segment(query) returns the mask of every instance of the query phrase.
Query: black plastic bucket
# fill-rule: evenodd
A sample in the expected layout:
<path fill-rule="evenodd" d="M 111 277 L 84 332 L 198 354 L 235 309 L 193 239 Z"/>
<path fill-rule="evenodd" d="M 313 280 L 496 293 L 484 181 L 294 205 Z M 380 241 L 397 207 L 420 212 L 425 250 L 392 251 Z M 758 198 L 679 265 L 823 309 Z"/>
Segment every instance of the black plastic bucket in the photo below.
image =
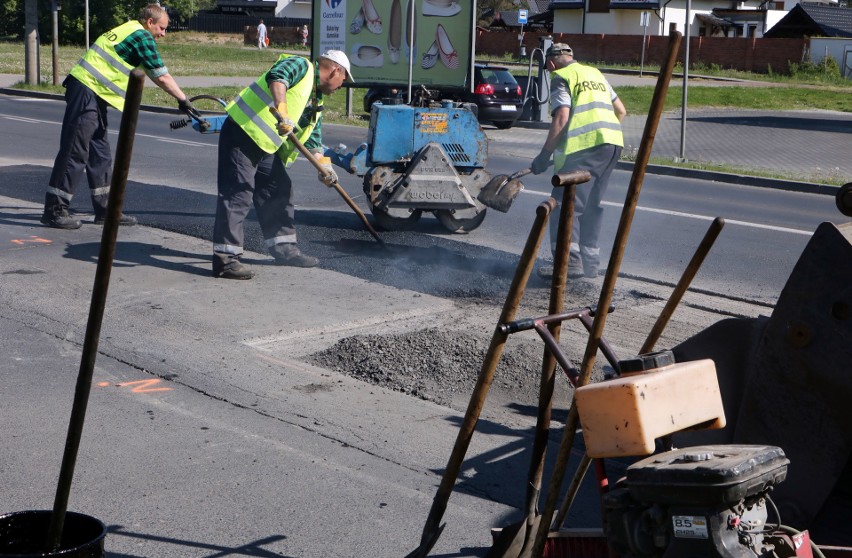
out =
<path fill-rule="evenodd" d="M 16 512 L 0 516 L 0 558 L 24 558 L 47 557 L 78 558 L 104 558 L 104 541 L 107 531 L 105 525 L 98 519 L 75 512 L 66 512 L 60 547 L 54 552 L 46 552 L 45 548 L 51 521 L 52 510 L 29 511 Z"/>

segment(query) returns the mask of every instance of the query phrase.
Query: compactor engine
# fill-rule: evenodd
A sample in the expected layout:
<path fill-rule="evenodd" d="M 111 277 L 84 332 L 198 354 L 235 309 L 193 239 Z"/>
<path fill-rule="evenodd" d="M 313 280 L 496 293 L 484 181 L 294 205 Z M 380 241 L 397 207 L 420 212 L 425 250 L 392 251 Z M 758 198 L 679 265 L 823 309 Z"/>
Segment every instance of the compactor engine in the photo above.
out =
<path fill-rule="evenodd" d="M 384 229 L 403 230 L 411 228 L 425 212 L 432 212 L 444 227 L 453 232 L 471 231 L 479 226 L 485 218 L 486 208 L 478 198 L 480 191 L 492 177 L 484 169 L 487 162 L 487 138 L 470 107 L 451 101 L 445 101 L 425 107 L 415 107 L 403 104 L 374 103 L 371 112 L 367 149 L 351 160 L 356 174 L 363 176 L 363 187 L 373 215 Z"/>

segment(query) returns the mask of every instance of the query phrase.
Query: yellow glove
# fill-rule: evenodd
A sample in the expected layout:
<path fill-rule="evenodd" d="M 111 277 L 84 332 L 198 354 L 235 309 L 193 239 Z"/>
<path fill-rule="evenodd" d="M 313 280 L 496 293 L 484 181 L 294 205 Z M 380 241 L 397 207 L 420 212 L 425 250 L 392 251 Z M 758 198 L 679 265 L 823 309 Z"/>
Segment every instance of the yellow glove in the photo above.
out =
<path fill-rule="evenodd" d="M 324 172 L 320 172 L 318 176 L 319 180 L 328 187 L 330 187 L 336 182 L 338 182 L 338 177 L 332 166 L 331 158 L 326 156 L 321 156 L 316 159 Z"/>
<path fill-rule="evenodd" d="M 295 124 L 289 116 L 286 102 L 280 102 L 276 108 L 281 118 L 278 123 L 277 128 L 279 135 L 286 136 L 295 129 Z"/>

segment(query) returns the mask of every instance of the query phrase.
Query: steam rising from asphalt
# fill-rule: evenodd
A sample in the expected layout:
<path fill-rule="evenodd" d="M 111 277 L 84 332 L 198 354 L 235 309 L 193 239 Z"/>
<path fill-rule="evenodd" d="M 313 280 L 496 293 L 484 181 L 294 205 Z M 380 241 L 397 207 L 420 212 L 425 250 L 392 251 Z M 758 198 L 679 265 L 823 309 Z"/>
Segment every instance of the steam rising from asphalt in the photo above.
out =
<path fill-rule="evenodd" d="M 339 244 L 341 251 L 356 258 L 372 272 L 380 274 L 383 282 L 411 290 L 449 298 L 492 298 L 505 296 L 514 274 L 518 259 L 517 255 L 455 242 L 451 240 L 407 233 L 396 233 L 405 237 L 407 243 L 386 241 L 386 249 L 374 242 L 349 239 L 342 239 Z"/>

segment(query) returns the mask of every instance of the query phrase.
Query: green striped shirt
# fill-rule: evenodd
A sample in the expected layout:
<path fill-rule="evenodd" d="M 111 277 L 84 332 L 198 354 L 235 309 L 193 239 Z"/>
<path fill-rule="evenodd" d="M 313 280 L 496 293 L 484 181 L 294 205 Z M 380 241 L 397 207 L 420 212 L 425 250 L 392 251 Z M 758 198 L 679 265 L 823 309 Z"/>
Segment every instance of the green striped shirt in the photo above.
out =
<path fill-rule="evenodd" d="M 154 39 L 152 35 L 149 31 L 143 29 L 134 32 L 125 39 L 115 46 L 116 53 L 126 62 L 134 67 L 143 67 L 147 75 L 153 79 L 169 73 L 161 58 Z"/>
<path fill-rule="evenodd" d="M 298 83 L 307 76 L 310 60 L 300 56 L 292 56 L 276 62 L 267 74 L 267 84 L 274 82 L 280 82 L 289 87 Z M 309 138 L 305 143 L 305 147 L 311 150 L 322 148 L 322 118 L 321 112 L 318 121 Z M 309 125 L 312 115 L 312 108 L 310 104 L 304 110 L 297 126 L 302 127 Z M 313 89 L 316 100 L 320 102 L 323 98 L 315 83 Z M 318 82 L 319 69 L 315 66 L 315 78 Z"/>

